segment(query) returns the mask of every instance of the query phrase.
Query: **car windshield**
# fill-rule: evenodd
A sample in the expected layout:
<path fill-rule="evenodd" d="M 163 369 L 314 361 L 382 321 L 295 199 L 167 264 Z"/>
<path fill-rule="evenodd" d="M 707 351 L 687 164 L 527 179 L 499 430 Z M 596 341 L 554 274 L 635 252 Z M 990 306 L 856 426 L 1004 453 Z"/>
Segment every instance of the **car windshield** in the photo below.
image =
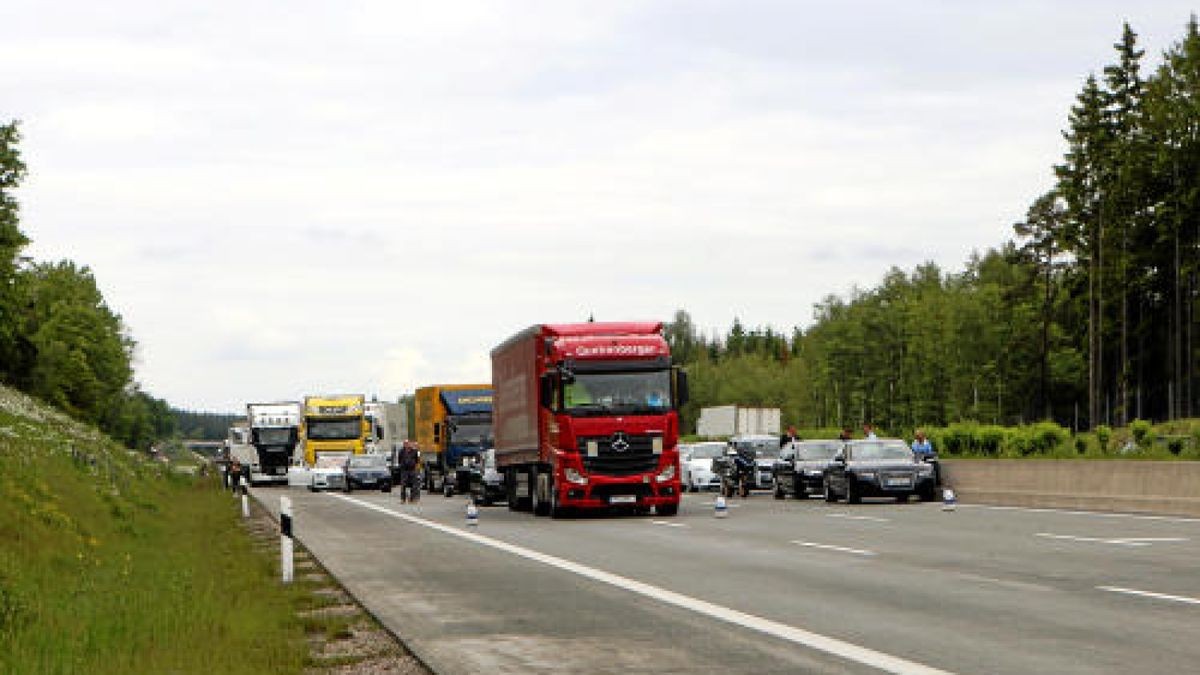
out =
<path fill-rule="evenodd" d="M 306 428 L 306 435 L 308 439 L 323 440 L 346 440 L 359 438 L 362 434 L 362 424 L 360 419 L 350 419 L 348 420 L 308 420 Z"/>
<path fill-rule="evenodd" d="M 564 410 L 574 416 L 605 415 L 615 412 L 630 413 L 661 413 L 671 409 L 670 370 L 662 370 L 627 372 L 575 372 L 573 382 L 565 385 L 562 393 Z"/>
<path fill-rule="evenodd" d="M 382 468 L 386 466 L 385 459 L 383 456 L 375 455 L 366 455 L 362 456 L 356 456 L 349 459 L 349 466 L 352 468 Z"/>
<path fill-rule="evenodd" d="M 842 444 L 835 442 L 805 442 L 798 444 L 797 457 L 802 460 L 827 460 L 832 458 L 840 448 Z"/>
<path fill-rule="evenodd" d="M 778 439 L 773 437 L 765 438 L 735 439 L 733 442 L 734 447 L 740 452 L 751 452 L 758 458 L 779 458 L 781 450 Z"/>
<path fill-rule="evenodd" d="M 728 446 L 723 443 L 712 443 L 692 446 L 688 453 L 689 459 L 710 459 L 720 457 L 724 455 Z"/>
<path fill-rule="evenodd" d="M 851 458 L 857 460 L 913 460 L 912 451 L 901 442 L 863 442 L 853 444 L 851 451 Z"/>

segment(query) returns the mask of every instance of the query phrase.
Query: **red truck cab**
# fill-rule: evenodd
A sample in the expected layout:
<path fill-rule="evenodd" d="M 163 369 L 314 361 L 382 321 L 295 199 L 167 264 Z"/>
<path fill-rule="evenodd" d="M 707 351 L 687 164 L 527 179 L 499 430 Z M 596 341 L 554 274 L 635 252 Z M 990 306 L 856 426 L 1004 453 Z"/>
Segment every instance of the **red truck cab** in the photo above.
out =
<path fill-rule="evenodd" d="M 497 469 L 503 474 L 509 509 L 533 510 L 536 514 L 558 516 L 570 510 L 621 507 L 644 513 L 653 507 L 659 515 L 676 515 L 680 503 L 679 432 L 679 408 L 687 399 L 686 373 L 671 366 L 669 346 L 663 336 L 661 322 L 537 324 L 519 333 L 492 350 L 493 420 Z"/>

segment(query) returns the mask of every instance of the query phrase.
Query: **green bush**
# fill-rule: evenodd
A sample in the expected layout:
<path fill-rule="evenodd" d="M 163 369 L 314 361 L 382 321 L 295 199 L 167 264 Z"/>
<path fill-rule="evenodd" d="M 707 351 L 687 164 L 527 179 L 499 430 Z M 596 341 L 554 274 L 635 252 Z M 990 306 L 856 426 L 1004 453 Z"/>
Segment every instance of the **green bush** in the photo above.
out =
<path fill-rule="evenodd" d="M 1094 430 L 1102 452 L 1108 452 L 1109 448 L 1109 444 L 1112 438 L 1112 429 L 1106 425 L 1098 425 Z"/>
<path fill-rule="evenodd" d="M 1077 454 L 1084 454 L 1087 450 L 1087 446 L 1086 442 L 1083 437 L 1076 437 L 1074 442 L 1074 446 Z"/>
<path fill-rule="evenodd" d="M 1144 447 L 1149 437 L 1152 430 L 1152 424 L 1148 421 L 1139 419 L 1132 422 L 1130 426 L 1130 430 L 1136 444 L 1140 447 Z"/>
<path fill-rule="evenodd" d="M 1172 455 L 1180 456 L 1184 448 L 1185 443 L 1183 438 L 1171 438 L 1168 444 L 1168 448 Z"/>

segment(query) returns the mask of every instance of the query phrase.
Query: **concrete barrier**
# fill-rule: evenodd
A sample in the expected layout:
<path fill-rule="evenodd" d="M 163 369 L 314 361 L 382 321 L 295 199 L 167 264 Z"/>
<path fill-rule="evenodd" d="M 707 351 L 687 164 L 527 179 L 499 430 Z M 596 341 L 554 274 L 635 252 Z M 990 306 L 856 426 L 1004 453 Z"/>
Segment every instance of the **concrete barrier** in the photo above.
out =
<path fill-rule="evenodd" d="M 1057 460 L 1017 460 L 961 459 L 941 461 L 944 483 L 955 490 L 960 502 L 1001 505 L 1192 516 L 1200 516 L 1200 462 L 1184 462 Z"/>

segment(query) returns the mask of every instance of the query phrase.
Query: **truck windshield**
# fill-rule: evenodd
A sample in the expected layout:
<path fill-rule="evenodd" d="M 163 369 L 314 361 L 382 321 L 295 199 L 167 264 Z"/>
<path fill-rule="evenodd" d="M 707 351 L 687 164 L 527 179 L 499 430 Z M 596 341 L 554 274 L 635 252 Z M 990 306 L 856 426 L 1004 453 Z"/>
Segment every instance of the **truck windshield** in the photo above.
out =
<path fill-rule="evenodd" d="M 257 445 L 268 445 L 275 446 L 291 444 L 293 430 L 289 428 L 260 428 L 252 430 Z"/>
<path fill-rule="evenodd" d="M 454 445 L 460 447 L 471 447 L 479 449 L 491 447 L 492 443 L 492 432 L 490 424 L 482 423 L 471 423 L 459 422 L 451 433 L 450 441 Z"/>
<path fill-rule="evenodd" d="M 569 414 L 578 416 L 611 414 L 615 412 L 652 414 L 665 412 L 672 408 L 670 380 L 670 372 L 666 370 L 623 372 L 576 372 L 572 382 L 563 387 L 563 408 Z"/>
<path fill-rule="evenodd" d="M 308 439 L 323 440 L 346 440 L 359 438 L 362 434 L 362 422 L 356 418 L 351 420 L 309 420 L 307 424 L 306 435 Z"/>

